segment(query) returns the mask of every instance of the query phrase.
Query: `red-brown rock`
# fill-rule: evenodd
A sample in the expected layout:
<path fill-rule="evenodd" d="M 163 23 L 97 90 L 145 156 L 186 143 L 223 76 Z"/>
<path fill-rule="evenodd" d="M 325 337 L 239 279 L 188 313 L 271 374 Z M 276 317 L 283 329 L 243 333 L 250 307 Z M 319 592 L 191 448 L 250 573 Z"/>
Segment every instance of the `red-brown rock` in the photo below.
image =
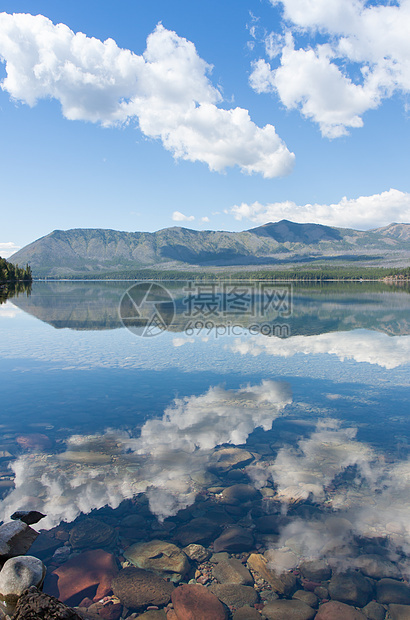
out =
<path fill-rule="evenodd" d="M 96 549 L 82 553 L 69 560 L 57 568 L 51 573 L 46 576 L 44 587 L 45 592 L 72 606 L 78 605 L 85 597 L 89 597 L 97 601 L 111 592 L 111 583 L 118 572 L 116 561 L 113 555 L 100 549 Z"/>
<path fill-rule="evenodd" d="M 206 587 L 199 584 L 187 584 L 176 588 L 172 594 L 172 602 L 174 606 L 174 610 L 178 620 L 226 620 L 227 616 L 225 608 L 215 595 L 210 592 Z"/>
<path fill-rule="evenodd" d="M 314 620 L 367 620 L 364 614 L 353 607 L 337 601 L 331 601 L 320 606 L 319 610 Z"/>
<path fill-rule="evenodd" d="M 40 433 L 33 433 L 21 435 L 16 438 L 17 443 L 24 449 L 31 450 L 46 450 L 51 449 L 52 443 L 48 436 Z"/>
<path fill-rule="evenodd" d="M 122 604 L 109 601 L 105 603 L 94 603 L 87 608 L 87 612 L 90 614 L 94 614 L 100 618 L 102 618 L 105 620 L 118 620 L 121 616 L 123 608 Z M 82 607 L 81 605 L 78 607 Z"/>

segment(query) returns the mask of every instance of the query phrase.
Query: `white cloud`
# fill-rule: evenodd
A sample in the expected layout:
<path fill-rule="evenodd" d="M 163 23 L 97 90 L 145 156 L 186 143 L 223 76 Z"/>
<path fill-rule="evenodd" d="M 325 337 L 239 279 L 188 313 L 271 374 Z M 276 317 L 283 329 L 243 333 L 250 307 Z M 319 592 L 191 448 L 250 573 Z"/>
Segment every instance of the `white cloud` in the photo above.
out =
<path fill-rule="evenodd" d="M 212 171 L 221 171 L 228 167 L 237 165 L 245 173 L 259 173 L 268 178 L 288 174 L 292 169 L 294 158 L 271 125 L 260 128 L 251 121 L 247 110 L 239 108 L 227 110 L 217 106 L 222 103 L 221 93 L 213 86 L 208 76 L 213 68 L 200 58 L 193 43 L 164 28 L 160 23 L 148 37 L 146 49 L 142 56 L 118 47 L 114 40 L 108 39 L 103 42 L 79 32 L 75 34 L 64 24 L 55 25 L 43 15 L 1 13 L 0 18 L 0 57 L 6 64 L 7 75 L 1 86 L 14 99 L 32 106 L 41 98 L 54 98 L 61 103 L 63 115 L 68 119 L 98 122 L 105 126 L 127 123 L 137 119 L 141 131 L 148 137 L 160 139 L 164 147 L 177 158 L 206 163 Z"/>
<path fill-rule="evenodd" d="M 20 249 L 20 246 L 18 246 L 13 242 L 0 242 L 0 256 L 3 258 L 7 258 L 16 252 Z"/>
<path fill-rule="evenodd" d="M 410 222 L 410 193 L 404 192 L 395 189 L 391 189 L 382 193 L 369 196 L 361 196 L 354 199 L 342 198 L 340 202 L 328 205 L 324 204 L 312 204 L 298 205 L 291 201 L 280 202 L 263 205 L 258 202 L 250 204 L 243 203 L 232 207 L 229 212 L 238 220 L 247 219 L 259 224 L 284 219 L 288 219 L 302 223 L 318 223 L 331 226 L 355 228 L 363 230 L 384 226 L 394 222 Z"/>
<path fill-rule="evenodd" d="M 366 478 L 371 478 L 370 462 L 376 458 L 370 446 L 355 440 L 357 429 L 353 428 L 340 428 L 340 423 L 336 420 L 326 419 L 318 423 L 316 431 L 310 437 L 299 442 L 297 450 L 293 448 L 281 448 L 271 468 L 271 472 L 277 488 L 279 497 L 289 500 L 298 499 L 306 499 L 311 495 L 317 500 L 321 501 L 325 500 L 325 489 L 333 480 L 336 476 L 350 466 L 356 465 Z"/>
<path fill-rule="evenodd" d="M 354 534 L 371 538 L 388 537 L 391 559 L 396 562 L 400 559 L 399 566 L 405 574 L 409 572 L 408 561 L 396 554 L 397 549 L 403 549 L 408 555 L 410 548 L 410 460 L 386 464 L 383 454 L 378 454 L 367 444 L 356 440 L 357 428 L 343 428 L 339 421 L 326 419 L 318 422 L 316 429 L 309 438 L 300 440 L 296 446 L 291 448 L 281 448 L 273 464 L 268 468 L 278 489 L 278 496 L 285 504 L 312 496 L 317 503 L 326 509 L 322 514 L 311 520 L 296 519 L 284 526 L 277 547 L 288 546 L 299 555 L 299 559 L 325 558 L 334 566 L 347 568 L 354 565 L 357 552 L 349 546 Z M 354 483 L 343 483 L 343 471 L 352 466 L 356 468 Z M 338 482 L 333 484 L 340 474 Z"/>
<path fill-rule="evenodd" d="M 185 345 L 186 344 L 194 344 L 195 342 L 194 338 L 182 337 L 176 337 L 172 339 L 172 343 L 174 347 L 178 348 Z"/>
<path fill-rule="evenodd" d="M 257 356 L 264 353 L 270 355 L 287 358 L 300 354 L 309 355 L 324 354 L 335 355 L 342 361 L 349 359 L 376 365 L 389 369 L 395 368 L 410 363 L 410 336 L 390 336 L 386 334 L 363 329 L 351 330 L 353 331 L 334 332 L 309 336 L 299 335 L 284 339 L 274 336 L 267 338 L 255 336 L 245 340 L 236 340 L 230 349 L 235 352 L 245 355 Z"/>
<path fill-rule="evenodd" d="M 248 436 L 256 427 L 261 427 L 265 430 L 270 430 L 273 421 L 281 412 L 285 405 L 292 401 L 288 384 L 265 380 L 259 385 L 253 386 L 249 385 L 239 390 L 227 390 L 221 386 L 211 387 L 204 395 L 175 399 L 172 407 L 166 410 L 162 419 L 148 420 L 141 431 L 140 444 L 144 453 L 149 446 L 149 452 L 163 452 L 165 447 L 171 446 L 173 450 L 182 450 L 191 452 L 197 448 L 207 450 L 224 443 L 239 444 L 245 443 Z"/>
<path fill-rule="evenodd" d="M 346 134 L 350 128 L 363 126 L 362 116 L 368 110 L 378 107 L 383 99 L 390 97 L 395 93 L 409 94 L 410 90 L 410 40 L 408 36 L 410 25 L 410 0 L 399 0 L 396 6 L 387 1 L 385 5 L 369 5 L 363 0 L 271 0 L 271 4 L 282 6 L 286 22 L 282 33 L 270 33 L 265 40 L 266 54 L 271 60 L 280 55 L 279 64 L 273 68 L 262 59 L 254 63 L 250 83 L 257 92 L 276 92 L 284 105 L 289 109 L 298 108 L 303 115 L 319 124 L 322 134 L 332 138 Z M 306 32 L 313 36 L 320 34 L 325 43 L 295 47 L 294 39 Z"/>
<path fill-rule="evenodd" d="M 172 220 L 180 222 L 181 221 L 191 221 L 195 220 L 195 217 L 191 215 L 191 216 L 184 215 L 184 214 L 178 211 L 174 211 L 172 215 Z"/>
<path fill-rule="evenodd" d="M 207 216 L 205 216 L 201 218 L 201 221 L 205 223 L 206 223 L 210 222 L 210 218 Z"/>
<path fill-rule="evenodd" d="M 205 394 L 177 399 L 166 409 L 162 418 L 149 420 L 143 425 L 139 438 L 124 432 L 109 430 L 104 435 L 84 436 L 72 436 L 67 442 L 67 450 L 58 456 L 42 454 L 18 457 L 12 464 L 15 475 L 15 489 L 5 497 L 0 506 L 0 518 L 4 519 L 21 507 L 39 510 L 48 516 L 41 523 L 41 527 L 50 528 L 62 521 L 73 521 L 81 512 L 88 513 L 93 509 L 108 505 L 115 508 L 122 500 L 142 492 L 147 492 L 152 512 L 162 519 L 193 503 L 198 487 L 191 476 L 206 470 L 216 446 L 226 443 L 235 445 L 244 443 L 251 432 L 258 427 L 268 430 L 287 404 L 292 400 L 288 384 L 267 380 L 258 385 L 249 385 L 237 390 L 227 390 L 221 386 L 212 387 Z"/>
<path fill-rule="evenodd" d="M 22 310 L 21 310 L 15 306 L 14 306 L 9 303 L 1 304 L 0 305 L 0 319 L 5 318 L 15 318 L 17 315 L 22 314 Z"/>

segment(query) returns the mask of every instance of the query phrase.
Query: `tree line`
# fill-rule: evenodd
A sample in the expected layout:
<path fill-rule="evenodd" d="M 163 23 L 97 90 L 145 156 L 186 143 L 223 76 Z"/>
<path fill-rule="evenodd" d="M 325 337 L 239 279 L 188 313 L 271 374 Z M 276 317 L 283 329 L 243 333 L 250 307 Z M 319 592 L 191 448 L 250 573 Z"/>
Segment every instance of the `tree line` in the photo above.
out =
<path fill-rule="evenodd" d="M 256 280 L 308 282 L 320 283 L 328 281 L 353 282 L 364 280 L 377 281 L 387 281 L 391 280 L 408 282 L 410 278 L 410 267 L 399 268 L 344 266 L 319 266 L 315 268 L 290 268 L 281 270 L 271 269 L 232 271 L 225 269 L 217 271 L 207 271 L 205 267 L 203 271 L 151 269 L 127 270 L 94 273 L 65 275 L 64 279 L 76 280 L 85 279 L 99 280 L 120 279 L 131 280 L 142 279 L 165 280 L 163 281 L 193 279 L 199 281 L 217 281 L 226 279 L 251 281 Z M 49 277 L 51 280 L 60 278 Z"/>
<path fill-rule="evenodd" d="M 15 264 L 8 262 L 5 258 L 0 257 L 0 284 L 14 284 L 19 282 L 32 283 L 32 272 L 30 267 L 28 264 L 22 268 Z"/>

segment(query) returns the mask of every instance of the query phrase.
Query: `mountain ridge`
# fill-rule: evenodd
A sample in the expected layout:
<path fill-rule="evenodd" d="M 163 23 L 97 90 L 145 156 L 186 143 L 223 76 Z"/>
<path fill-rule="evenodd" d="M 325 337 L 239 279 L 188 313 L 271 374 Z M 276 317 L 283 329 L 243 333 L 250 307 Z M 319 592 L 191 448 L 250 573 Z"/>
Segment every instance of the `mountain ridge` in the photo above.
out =
<path fill-rule="evenodd" d="M 57 277 L 115 272 L 147 268 L 168 269 L 245 267 L 265 266 L 272 268 L 321 262 L 343 264 L 354 261 L 361 265 L 369 264 L 373 266 L 407 266 L 410 262 L 410 224 L 393 223 L 387 226 L 366 231 L 344 228 L 331 227 L 320 224 L 304 224 L 282 220 L 239 232 L 206 230 L 202 231 L 176 226 L 152 232 L 137 231 L 133 232 L 110 229 L 86 228 L 53 231 L 29 244 L 8 259 L 17 264 L 30 264 L 34 276 Z"/>

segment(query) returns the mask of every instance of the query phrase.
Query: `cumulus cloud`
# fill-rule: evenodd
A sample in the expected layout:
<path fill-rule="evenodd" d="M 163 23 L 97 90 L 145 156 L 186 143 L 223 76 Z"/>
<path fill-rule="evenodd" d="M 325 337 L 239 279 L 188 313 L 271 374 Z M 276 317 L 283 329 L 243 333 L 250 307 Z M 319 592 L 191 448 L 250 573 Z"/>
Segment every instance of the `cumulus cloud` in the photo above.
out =
<path fill-rule="evenodd" d="M 20 246 L 18 246 L 13 242 L 0 242 L 0 257 L 5 258 L 7 258 L 16 252 L 20 249 Z"/>
<path fill-rule="evenodd" d="M 0 303 L 0 319 L 5 318 L 15 318 L 17 315 L 22 313 L 22 311 L 18 308 L 12 305 L 7 303 L 3 304 Z"/>
<path fill-rule="evenodd" d="M 180 222 L 183 221 L 191 221 L 195 220 L 195 217 L 191 215 L 191 216 L 184 215 L 184 214 L 178 211 L 174 211 L 172 215 L 173 222 L 174 221 Z"/>
<path fill-rule="evenodd" d="M 167 447 L 191 452 L 197 448 L 207 450 L 223 443 L 242 444 L 257 426 L 269 431 L 273 421 L 281 412 L 285 405 L 292 401 L 288 384 L 265 380 L 259 385 L 250 385 L 238 390 L 227 390 L 221 386 L 212 387 L 203 395 L 186 397 L 182 399 L 176 399 L 171 407 L 166 410 L 163 418 L 150 420 L 145 423 L 139 440 L 140 450 L 146 451 L 147 445 L 151 446 L 149 451 L 155 450 L 161 452 Z"/>
<path fill-rule="evenodd" d="M 318 223 L 331 226 L 342 227 L 350 227 L 364 230 L 384 226 L 394 222 L 410 222 L 410 193 L 404 192 L 395 189 L 391 189 L 382 193 L 369 196 L 361 196 L 355 199 L 342 198 L 338 203 L 328 205 L 324 204 L 312 204 L 298 205 L 291 201 L 277 202 L 264 205 L 258 202 L 250 204 L 243 203 L 232 207 L 229 212 L 238 220 L 247 219 L 259 224 L 284 219 L 289 219 L 302 223 Z"/>
<path fill-rule="evenodd" d="M 273 479 L 277 485 L 279 498 L 283 498 L 287 500 L 306 499 L 311 496 L 320 501 L 325 500 L 325 489 L 334 479 L 338 475 L 348 467 L 355 465 L 364 477 L 371 478 L 370 462 L 376 458 L 370 446 L 355 440 L 357 428 L 340 428 L 340 421 L 329 419 L 319 422 L 315 432 L 308 438 L 300 441 L 297 449 L 290 447 L 281 448 L 271 469 Z"/>
<path fill-rule="evenodd" d="M 72 521 L 82 512 L 87 514 L 93 509 L 108 505 L 114 508 L 123 500 L 141 492 L 147 492 L 152 512 L 160 519 L 174 514 L 194 501 L 198 486 L 194 481 L 195 473 L 206 471 L 216 446 L 225 443 L 234 445 L 244 443 L 251 432 L 256 428 L 270 429 L 274 420 L 292 400 L 288 384 L 268 380 L 254 386 L 249 385 L 237 390 L 227 390 L 221 386 L 212 387 L 205 394 L 177 399 L 166 409 L 162 418 L 149 420 L 143 425 L 139 438 L 124 432 L 111 430 L 102 435 L 85 436 L 75 435 L 68 440 L 65 452 L 58 455 L 24 455 L 11 464 L 15 474 L 15 488 L 0 504 L 0 518 L 5 519 L 24 504 L 26 509 L 39 510 L 48 516 L 40 525 L 46 529 L 57 525 L 61 520 Z"/>
<path fill-rule="evenodd" d="M 377 468 L 377 488 L 378 492 L 376 500 L 371 486 L 363 493 L 360 502 L 354 503 L 354 491 L 347 492 L 339 498 L 339 506 L 341 506 L 341 501 L 346 500 L 351 507 L 348 513 L 349 517 L 354 524 L 355 530 L 366 536 L 378 535 L 382 536 L 387 534 L 392 542 L 398 547 L 402 547 L 406 553 L 410 555 L 410 459 Z M 408 565 L 406 574 L 410 574 Z"/>
<path fill-rule="evenodd" d="M 341 361 L 352 359 L 358 362 L 364 362 L 377 365 L 389 369 L 410 363 L 410 336 L 390 336 L 386 334 L 363 329 L 358 329 L 346 332 L 334 332 L 309 336 L 299 335 L 284 339 L 274 336 L 267 338 L 255 336 L 250 339 L 242 340 L 237 339 L 231 347 L 232 351 L 245 355 L 257 356 L 263 353 L 270 355 L 287 358 L 299 354 L 311 355 L 320 354 L 336 355 Z"/>
<path fill-rule="evenodd" d="M 388 537 L 390 544 L 390 558 L 396 562 L 400 557 L 394 554 L 398 548 L 409 554 L 410 547 L 410 460 L 387 464 L 382 454 L 378 454 L 367 444 L 356 440 L 357 428 L 343 428 L 339 421 L 326 419 L 319 422 L 315 430 L 309 438 L 303 439 L 294 447 L 282 447 L 270 469 L 278 490 L 278 498 L 287 503 L 312 497 L 324 510 L 313 519 L 303 520 L 299 518 L 292 520 L 283 528 L 277 545 L 278 549 L 291 548 L 295 554 L 295 566 L 303 559 L 325 558 L 333 566 L 340 569 L 355 566 L 357 551 L 350 545 L 355 535 L 369 537 Z M 350 467 L 355 468 L 355 480 L 343 483 L 343 472 Z M 405 559 L 399 566 L 405 575 L 409 568 Z"/>
<path fill-rule="evenodd" d="M 266 53 L 273 66 L 264 59 L 255 61 L 250 79 L 251 86 L 258 92 L 275 92 L 287 109 L 299 109 L 302 115 L 318 124 L 323 135 L 333 138 L 347 134 L 349 129 L 363 126 L 363 113 L 379 106 L 382 100 L 396 93 L 406 94 L 410 93 L 410 44 L 408 34 L 410 23 L 410 4 L 408 0 L 398 0 L 397 5 L 390 3 L 371 5 L 362 0 L 271 0 L 272 5 L 282 6 L 285 20 L 282 32 L 269 33 L 265 41 Z M 294 40 L 307 33 L 314 37 L 319 34 L 322 42 L 308 46 L 301 38 L 301 46 L 296 45 Z"/>
<path fill-rule="evenodd" d="M 212 67 L 200 58 L 193 43 L 160 25 L 148 36 L 146 50 L 141 56 L 129 50 L 119 48 L 113 39 L 103 41 L 72 31 L 64 24 L 54 24 L 43 15 L 1 13 L 0 18 L 0 57 L 6 65 L 6 75 L 1 86 L 14 99 L 32 106 L 41 98 L 53 98 L 61 102 L 62 112 L 67 119 L 98 122 L 105 126 L 123 124 L 136 120 L 144 136 L 161 140 L 164 147 L 177 158 L 206 163 L 212 171 L 221 171 L 228 167 L 237 165 L 245 173 L 259 173 L 268 178 L 288 174 L 292 169 L 294 158 L 271 124 L 261 128 L 253 123 L 247 110 L 238 108 L 228 110 L 221 107 L 222 99 L 220 91 L 212 85 L 209 77 Z"/>

